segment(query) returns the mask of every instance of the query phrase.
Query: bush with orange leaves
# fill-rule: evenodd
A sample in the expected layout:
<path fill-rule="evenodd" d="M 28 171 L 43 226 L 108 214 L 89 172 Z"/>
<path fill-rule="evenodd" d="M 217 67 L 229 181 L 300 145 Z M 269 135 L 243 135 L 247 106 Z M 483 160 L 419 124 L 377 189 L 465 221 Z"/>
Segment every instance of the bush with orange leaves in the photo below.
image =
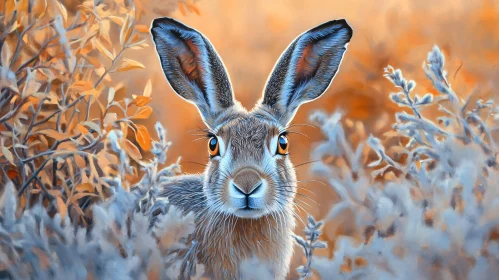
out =
<path fill-rule="evenodd" d="M 0 164 L 3 180 L 7 177 L 14 182 L 20 201 L 20 210 L 25 209 L 40 199 L 49 211 L 57 211 L 64 219 L 66 215 L 85 223 L 86 205 L 109 196 L 108 185 L 103 178 L 117 175 L 119 159 L 103 145 L 108 132 L 119 127 L 123 133 L 122 147 L 138 166 L 143 157 L 151 150 L 151 137 L 146 127 L 135 121 L 149 118 L 153 110 L 148 105 L 152 88 L 151 81 L 147 82 L 142 95 L 115 100 L 124 89 L 122 84 L 112 80 L 111 73 L 132 71 L 146 67 L 141 63 L 126 57 L 128 51 L 141 49 L 147 46 L 149 27 L 137 21 L 143 13 L 152 12 L 147 1 L 85 1 L 69 12 L 62 3 L 56 0 L 8 0 L 0 5 L 0 47 L 1 51 L 0 82 L 1 91 L 0 100 Z M 199 13 L 192 1 L 166 1 L 170 10 L 161 10 L 156 12 L 168 13 L 177 7 Z M 132 173 L 120 175 L 124 188 L 129 190 L 131 184 L 138 180 L 136 167 L 133 167 Z"/>
<path fill-rule="evenodd" d="M 164 1 L 163 9 L 156 11 L 148 1 L 113 0 L 109 1 L 80 1 L 69 9 L 57 0 L 7 0 L 0 3 L 0 47 L 1 51 L 0 80 L 0 177 L 2 181 L 2 197 L 0 201 L 1 230 L 0 276 L 17 279 L 54 277 L 74 279 L 109 278 L 116 279 L 177 278 L 182 270 L 194 275 L 197 267 L 187 236 L 193 231 L 194 215 L 186 215 L 157 196 L 155 186 L 180 171 L 178 164 L 163 167 L 169 145 L 162 125 L 156 124 L 157 142 L 146 127 L 136 122 L 150 117 L 152 110 L 148 105 L 152 88 L 150 81 L 145 84 L 142 95 L 117 100 L 124 88 L 122 84 L 112 79 L 112 73 L 131 71 L 144 68 L 144 64 L 126 57 L 128 51 L 141 49 L 147 46 L 149 27 L 139 22 L 144 13 L 153 12 L 167 14 L 178 8 L 185 12 L 199 13 L 193 1 Z"/>

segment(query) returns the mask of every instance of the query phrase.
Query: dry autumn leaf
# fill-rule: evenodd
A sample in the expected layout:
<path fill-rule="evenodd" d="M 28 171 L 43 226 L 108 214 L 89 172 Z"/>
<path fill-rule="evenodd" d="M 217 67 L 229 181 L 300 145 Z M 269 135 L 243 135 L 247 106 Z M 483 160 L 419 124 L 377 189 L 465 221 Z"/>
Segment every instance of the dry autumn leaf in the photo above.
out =
<path fill-rule="evenodd" d="M 148 106 L 144 106 L 139 108 L 136 113 L 132 118 L 133 119 L 147 119 L 152 113 L 152 108 Z"/>
<path fill-rule="evenodd" d="M 147 25 L 139 24 L 141 25 L 136 25 L 135 27 L 135 31 L 136 30 L 139 32 L 145 33 L 149 33 L 149 27 Z"/>
<path fill-rule="evenodd" d="M 88 192 L 93 193 L 95 188 L 94 187 L 92 184 L 88 183 L 82 183 L 84 184 L 80 184 L 76 185 L 75 190 L 79 192 Z"/>
<path fill-rule="evenodd" d="M 78 125 L 77 123 L 74 129 L 75 131 L 84 135 L 87 135 L 89 132 L 87 128 L 82 125 L 78 123 Z"/>
<path fill-rule="evenodd" d="M 31 71 L 27 68 L 27 72 L 25 85 L 21 94 L 22 97 L 28 97 L 35 94 L 40 88 L 43 85 L 37 81 L 35 77 L 36 71 Z"/>
<path fill-rule="evenodd" d="M 187 15 L 184 5 L 184 3 L 179 1 L 178 3 L 179 7 L 179 9 L 182 15 L 185 16 Z"/>
<path fill-rule="evenodd" d="M 109 89 L 107 103 L 109 107 L 109 105 L 114 99 L 116 91 L 115 90 L 113 87 L 110 87 Z"/>
<path fill-rule="evenodd" d="M 123 26 L 124 22 L 124 19 L 122 17 L 116 16 L 110 16 L 107 18 L 113 22 L 119 25 L 119 26 Z"/>
<path fill-rule="evenodd" d="M 150 97 L 152 92 L 152 80 L 150 79 L 149 78 L 148 82 L 147 82 L 143 92 L 143 96 L 146 97 Z"/>
<path fill-rule="evenodd" d="M 84 80 L 80 80 L 78 81 L 77 81 L 71 85 L 71 88 L 81 91 L 87 91 L 93 89 L 93 86 L 91 82 L 89 81 Z"/>
<path fill-rule="evenodd" d="M 10 63 L 12 56 L 12 52 L 9 46 L 8 42 L 6 43 L 4 43 L 1 50 L 1 64 L 4 65 L 10 65 Z"/>
<path fill-rule="evenodd" d="M 148 104 L 152 99 L 152 98 L 144 96 L 136 96 L 133 101 L 132 104 L 134 104 L 138 107 L 142 107 Z"/>
<path fill-rule="evenodd" d="M 72 197 L 71 195 L 71 203 L 73 204 L 77 204 L 79 200 L 85 197 L 97 197 L 97 194 L 93 193 L 85 192 L 81 192 L 76 194 L 75 193 Z"/>
<path fill-rule="evenodd" d="M 47 7 L 47 0 L 37 0 L 39 1 L 34 1 L 34 7 L 32 8 L 32 12 L 33 12 L 36 18 L 42 18 L 45 14 Z"/>
<path fill-rule="evenodd" d="M 14 158 L 12 153 L 8 148 L 3 145 L 2 145 L 1 149 L 4 157 L 13 165 L 15 165 Z"/>
<path fill-rule="evenodd" d="M 187 0 L 185 3 L 185 5 L 189 11 L 189 12 L 193 12 L 197 14 L 198 16 L 200 15 L 200 11 L 199 10 L 196 6 L 195 3 L 191 0 Z"/>
<path fill-rule="evenodd" d="M 149 150 L 151 146 L 151 137 L 146 127 L 145 126 L 136 124 L 136 130 L 135 134 L 137 143 L 138 143 L 143 150 L 148 151 L 150 151 Z"/>
<path fill-rule="evenodd" d="M 59 213 L 62 219 L 64 219 L 66 217 L 67 213 L 67 206 L 65 202 L 63 200 L 61 196 L 60 196 L 56 197 L 56 198 L 58 210 L 58 214 Z"/>
<path fill-rule="evenodd" d="M 66 23 L 68 19 L 68 13 L 66 8 L 63 4 L 58 1 L 53 0 L 52 2 L 57 6 L 61 14 L 64 21 L 64 23 Z"/>
<path fill-rule="evenodd" d="M 99 40 L 94 38 L 95 39 L 91 41 L 93 41 L 95 46 L 99 51 L 102 55 L 103 54 L 111 60 L 114 60 L 115 58 L 115 56 L 106 48 L 105 48 Z"/>
<path fill-rule="evenodd" d="M 116 121 L 118 120 L 118 117 L 116 113 L 107 113 L 103 120 L 104 125 L 107 126 L 111 125 Z"/>
<path fill-rule="evenodd" d="M 125 46 L 128 42 L 133 30 L 133 19 L 128 13 L 123 23 L 120 33 L 120 42 L 122 46 Z"/>
<path fill-rule="evenodd" d="M 144 69 L 145 67 L 143 64 L 137 61 L 131 59 L 125 58 L 123 60 L 117 68 L 116 71 L 119 72 L 123 72 L 135 69 Z"/>
<path fill-rule="evenodd" d="M 123 142 L 122 142 L 124 150 L 125 150 L 130 157 L 136 161 L 142 159 L 142 156 L 139 149 L 130 141 L 127 139 L 123 139 Z"/>

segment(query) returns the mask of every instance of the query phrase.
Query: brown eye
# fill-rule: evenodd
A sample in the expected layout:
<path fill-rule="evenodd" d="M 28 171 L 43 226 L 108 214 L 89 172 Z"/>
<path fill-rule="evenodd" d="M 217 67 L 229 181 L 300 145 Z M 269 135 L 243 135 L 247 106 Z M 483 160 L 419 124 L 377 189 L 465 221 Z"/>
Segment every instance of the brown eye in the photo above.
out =
<path fill-rule="evenodd" d="M 283 155 L 287 155 L 288 154 L 288 150 L 289 146 L 287 137 L 285 135 L 281 134 L 278 139 L 277 152 L 277 154 Z"/>
<path fill-rule="evenodd" d="M 215 156 L 219 155 L 219 146 L 218 139 L 215 137 L 211 137 L 208 143 L 208 147 L 209 153 L 211 157 L 215 157 Z"/>

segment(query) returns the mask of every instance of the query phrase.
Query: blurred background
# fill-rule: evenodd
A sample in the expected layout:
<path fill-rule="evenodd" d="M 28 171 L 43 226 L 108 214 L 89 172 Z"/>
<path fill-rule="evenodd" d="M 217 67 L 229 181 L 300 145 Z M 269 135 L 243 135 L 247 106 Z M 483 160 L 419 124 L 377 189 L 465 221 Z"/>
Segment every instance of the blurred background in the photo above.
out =
<path fill-rule="evenodd" d="M 442 0 L 438 1 L 367 1 L 355 0 L 351 1 L 283 0 L 274 1 L 256 0 L 235 1 L 229 0 L 203 0 L 195 2 L 201 14 L 185 13 L 177 8 L 170 16 L 202 32 L 213 44 L 227 67 L 237 99 L 248 109 L 252 108 L 260 97 L 267 78 L 281 53 L 296 36 L 319 24 L 332 19 L 345 18 L 355 31 L 350 43 L 339 72 L 328 91 L 319 99 L 301 107 L 293 123 L 302 124 L 308 123 L 308 115 L 318 108 L 330 112 L 340 110 L 344 112 L 349 125 L 363 126 L 367 134 L 372 133 L 377 136 L 388 130 L 395 111 L 401 110 L 396 105 L 388 100 L 388 95 L 397 90 L 383 76 L 383 69 L 388 65 L 401 69 L 406 78 L 417 81 L 416 93 L 421 96 L 428 92 L 436 93 L 422 71 L 422 65 L 433 45 L 438 45 L 445 54 L 449 81 L 454 89 L 462 98 L 466 98 L 474 91 L 473 99 L 498 98 L 497 87 L 499 80 L 499 3 L 495 1 Z M 136 58 L 146 65 L 146 69 L 125 74 L 128 95 L 142 92 L 146 78 L 153 81 L 152 105 L 155 116 L 145 123 L 151 127 L 156 120 L 162 122 L 168 131 L 168 138 L 173 142 L 169 161 L 174 161 L 181 155 L 182 171 L 188 173 L 203 171 L 203 166 L 191 162 L 206 164 L 208 159 L 206 144 L 201 141 L 191 142 L 198 137 L 192 135 L 187 131 L 204 127 L 196 108 L 176 95 L 165 80 L 151 41 L 147 51 L 129 51 L 130 58 Z M 310 137 L 294 134 L 290 136 L 290 153 L 292 161 L 296 165 L 312 160 L 309 154 L 312 146 L 323 137 L 317 129 L 306 127 L 294 128 Z M 335 201 L 335 194 L 328 186 L 312 182 L 304 182 L 304 187 L 312 191 L 312 197 L 316 203 L 308 201 L 308 211 L 320 219 Z M 297 168 L 299 181 L 312 179 L 306 164 Z M 161 9 L 169 5 L 177 5 L 176 1 L 150 1 L 151 9 Z M 154 16 L 149 16 L 140 20 L 149 25 Z M 439 112 L 423 112 L 428 116 Z"/>

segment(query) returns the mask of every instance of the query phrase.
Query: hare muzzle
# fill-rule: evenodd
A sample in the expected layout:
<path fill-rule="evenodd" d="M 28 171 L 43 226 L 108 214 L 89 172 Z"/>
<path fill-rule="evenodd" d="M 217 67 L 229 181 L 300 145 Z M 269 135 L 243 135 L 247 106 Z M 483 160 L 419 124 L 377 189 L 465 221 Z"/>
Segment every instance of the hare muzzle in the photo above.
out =
<path fill-rule="evenodd" d="M 236 208 L 235 215 L 242 217 L 257 217 L 261 215 L 265 207 L 265 196 L 267 192 L 268 185 L 267 181 L 260 176 L 259 172 L 251 168 L 245 168 L 236 173 L 233 179 L 229 180 L 228 184 L 229 192 L 229 200 L 232 207 Z"/>

